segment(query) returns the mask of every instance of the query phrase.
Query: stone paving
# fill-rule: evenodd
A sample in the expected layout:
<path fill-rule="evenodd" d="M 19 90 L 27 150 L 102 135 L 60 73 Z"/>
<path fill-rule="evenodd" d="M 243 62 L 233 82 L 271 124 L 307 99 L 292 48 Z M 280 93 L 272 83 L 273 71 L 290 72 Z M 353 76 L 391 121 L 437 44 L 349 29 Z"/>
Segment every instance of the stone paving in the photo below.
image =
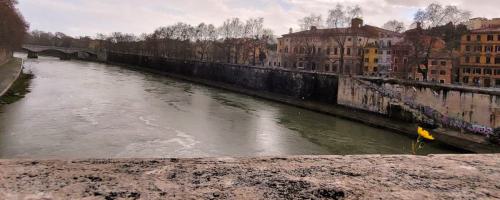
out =
<path fill-rule="evenodd" d="M 278 158 L 267 157 L 261 158 L 215 158 L 193 159 L 120 159 L 98 160 L 61 160 L 47 161 L 25 160 L 0 160 L 0 199 L 500 199 L 500 155 L 441 155 L 419 156 L 391 156 L 367 155 L 365 156 L 302 156 Z"/>

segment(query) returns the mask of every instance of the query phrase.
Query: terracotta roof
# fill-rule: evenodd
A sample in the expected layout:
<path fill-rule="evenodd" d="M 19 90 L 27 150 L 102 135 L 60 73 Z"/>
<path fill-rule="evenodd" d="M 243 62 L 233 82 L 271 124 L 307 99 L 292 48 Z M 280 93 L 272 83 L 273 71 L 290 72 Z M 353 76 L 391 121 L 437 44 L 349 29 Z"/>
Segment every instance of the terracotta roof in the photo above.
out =
<path fill-rule="evenodd" d="M 377 37 L 379 33 L 391 34 L 398 35 L 399 33 L 368 25 L 365 25 L 360 28 L 339 28 L 319 29 L 315 29 L 302 31 L 293 33 L 285 34 L 281 37 L 305 36 L 306 35 L 330 35 L 345 34 L 347 35 L 355 33 L 359 33 L 364 35 L 368 35 L 372 36 Z"/>

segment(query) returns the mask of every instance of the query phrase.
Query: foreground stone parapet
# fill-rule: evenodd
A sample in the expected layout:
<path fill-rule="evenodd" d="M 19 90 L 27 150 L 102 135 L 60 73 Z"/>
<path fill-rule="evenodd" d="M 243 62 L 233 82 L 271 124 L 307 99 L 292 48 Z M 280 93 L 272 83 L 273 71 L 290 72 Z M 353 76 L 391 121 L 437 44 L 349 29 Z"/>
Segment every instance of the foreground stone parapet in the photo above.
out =
<path fill-rule="evenodd" d="M 491 199 L 500 198 L 500 155 L 442 155 L 420 156 L 305 156 L 278 158 L 217 158 L 195 159 L 122 159 L 100 160 L 50 161 L 18 160 L 0 160 L 0 199 L 123 199 L 184 199 L 188 198 L 205 199 L 280 199 L 284 198 L 343 199 L 457 199 Z"/>

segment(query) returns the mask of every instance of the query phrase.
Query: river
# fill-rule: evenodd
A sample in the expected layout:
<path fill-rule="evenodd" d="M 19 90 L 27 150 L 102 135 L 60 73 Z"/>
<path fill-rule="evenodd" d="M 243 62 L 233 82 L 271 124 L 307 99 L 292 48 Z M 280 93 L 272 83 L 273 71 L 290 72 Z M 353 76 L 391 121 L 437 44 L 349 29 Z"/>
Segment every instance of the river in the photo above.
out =
<path fill-rule="evenodd" d="M 41 57 L 37 59 L 24 61 L 26 69 L 35 75 L 30 84 L 31 92 L 15 103 L 0 106 L 0 158 L 25 158 L 48 159 L 83 158 L 139 158 L 184 157 L 248 156 L 321 155 L 376 154 L 408 154 L 413 140 L 406 136 L 343 119 L 257 98 L 169 78 L 163 76 L 116 66 L 82 61 L 62 61 L 56 58 Z M 457 153 L 452 150 L 433 144 L 428 144 L 421 153 Z M 17 54 L 23 58 L 27 55 Z"/>

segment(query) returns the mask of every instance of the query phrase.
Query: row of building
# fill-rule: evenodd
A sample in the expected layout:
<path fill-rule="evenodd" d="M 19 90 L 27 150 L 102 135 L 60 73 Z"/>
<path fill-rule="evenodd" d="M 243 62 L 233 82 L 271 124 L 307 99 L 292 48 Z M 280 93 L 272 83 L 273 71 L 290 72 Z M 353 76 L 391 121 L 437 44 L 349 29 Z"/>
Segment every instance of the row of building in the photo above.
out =
<path fill-rule="evenodd" d="M 406 33 L 398 33 L 373 26 L 363 24 L 362 19 L 353 19 L 349 28 L 320 29 L 313 27 L 305 31 L 291 32 L 278 39 L 277 51 L 269 57 L 266 65 L 274 67 L 351 75 L 358 75 L 426 81 L 447 84 L 457 84 L 486 87 L 500 87 L 500 20 L 496 19 L 491 20 L 477 18 L 472 20 L 469 26 L 471 30 L 462 36 L 459 49 L 452 49 L 446 48 L 446 44 L 441 38 L 431 42 L 424 37 L 421 42 L 430 42 L 431 48 L 430 55 L 425 56 L 428 63 L 414 63 L 415 49 L 410 41 L 405 37 Z M 422 28 L 418 27 L 406 32 L 417 31 Z"/>

